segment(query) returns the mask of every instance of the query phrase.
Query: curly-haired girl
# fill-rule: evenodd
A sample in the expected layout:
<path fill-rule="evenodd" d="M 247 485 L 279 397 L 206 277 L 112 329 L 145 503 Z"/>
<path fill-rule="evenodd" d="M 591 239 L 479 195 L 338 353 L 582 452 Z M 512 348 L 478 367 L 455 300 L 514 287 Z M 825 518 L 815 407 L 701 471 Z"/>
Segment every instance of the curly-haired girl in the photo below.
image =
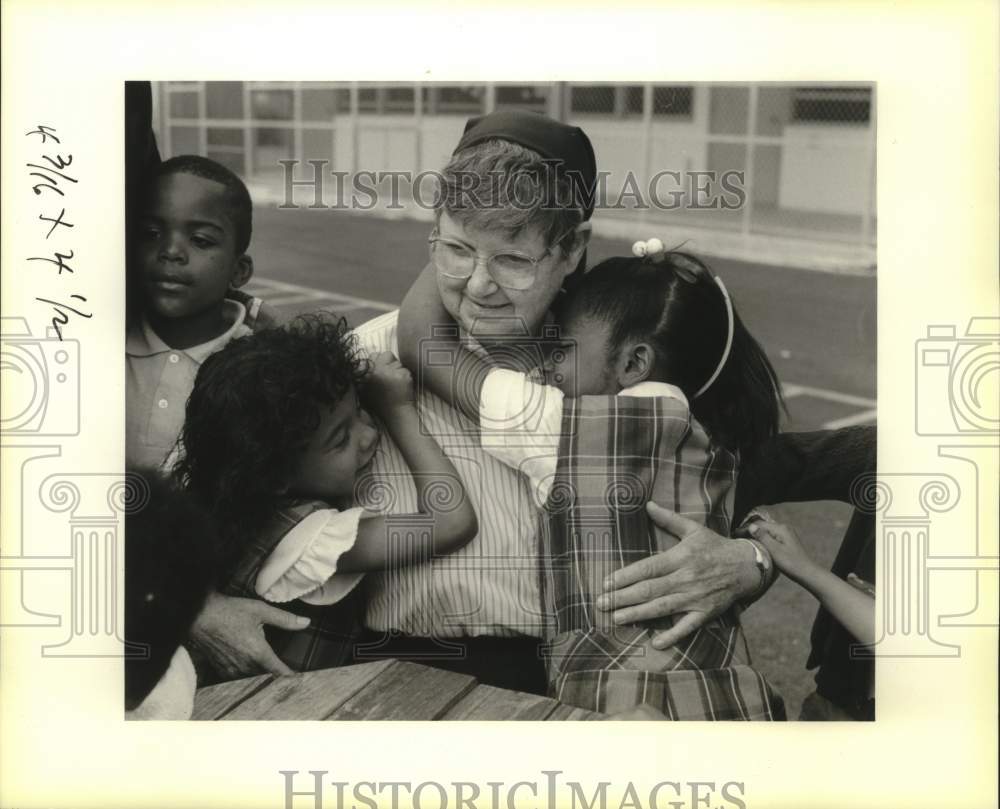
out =
<path fill-rule="evenodd" d="M 452 465 L 435 442 L 421 428 L 410 374 L 390 352 L 367 359 L 360 356 L 345 321 L 320 314 L 301 317 L 284 328 L 265 330 L 234 341 L 205 361 L 199 370 L 187 408 L 176 475 L 212 511 L 221 538 L 222 588 L 231 595 L 255 597 L 282 604 L 311 621 L 304 633 L 268 629 L 268 638 L 278 655 L 294 670 L 307 670 L 344 664 L 349 658 L 362 607 L 356 586 L 364 572 L 414 563 L 454 551 L 468 542 L 478 530 L 475 512 Z M 379 433 L 361 403 L 379 418 L 406 458 L 416 483 L 420 513 L 385 518 L 354 505 L 354 495 L 377 451 Z"/>

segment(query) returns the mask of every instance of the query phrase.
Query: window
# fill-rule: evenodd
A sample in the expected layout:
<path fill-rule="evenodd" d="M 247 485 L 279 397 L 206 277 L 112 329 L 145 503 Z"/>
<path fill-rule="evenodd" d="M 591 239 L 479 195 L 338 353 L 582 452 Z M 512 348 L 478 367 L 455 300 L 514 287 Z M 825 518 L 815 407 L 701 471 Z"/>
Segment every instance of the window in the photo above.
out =
<path fill-rule="evenodd" d="M 170 129 L 170 142 L 171 146 L 170 151 L 172 155 L 191 154 L 200 154 L 200 148 L 199 131 L 197 127 L 181 126 L 172 126 Z"/>
<path fill-rule="evenodd" d="M 359 112 L 371 112 L 373 113 L 378 111 L 378 100 L 376 87 L 367 87 L 365 88 L 360 88 L 358 92 L 358 106 Z"/>
<path fill-rule="evenodd" d="M 251 118 L 265 120 L 291 120 L 293 116 L 294 103 L 292 90 L 254 90 L 251 95 Z"/>
<path fill-rule="evenodd" d="M 631 118 L 642 117 L 644 112 L 645 89 L 643 85 L 622 85 L 597 84 L 593 85 L 571 85 L 569 89 L 569 114 L 603 116 L 619 118 Z M 653 88 L 653 108 L 650 114 L 661 117 L 691 118 L 693 105 L 693 88 L 689 86 L 659 86 Z"/>
<path fill-rule="evenodd" d="M 338 113 L 350 113 L 350 91 L 346 88 L 308 89 L 302 88 L 302 119 L 306 121 L 325 122 L 331 121 Z"/>
<path fill-rule="evenodd" d="M 415 93 L 413 87 L 389 87 L 383 89 L 384 99 L 383 112 L 388 113 L 413 113 L 415 110 Z"/>
<path fill-rule="evenodd" d="M 413 114 L 415 110 L 415 91 L 413 86 L 369 86 L 360 87 L 358 93 L 358 108 L 360 113 L 389 114 Z"/>
<path fill-rule="evenodd" d="M 615 111 L 615 103 L 616 87 L 608 85 L 584 85 L 570 87 L 570 112 L 574 114 L 613 115 Z"/>
<path fill-rule="evenodd" d="M 242 128 L 216 127 L 208 127 L 206 131 L 207 149 L 207 156 L 226 166 L 241 176 L 244 174 L 244 140 Z"/>
<path fill-rule="evenodd" d="M 206 82 L 205 86 L 206 98 L 206 116 L 211 119 L 242 119 L 244 114 L 243 107 L 243 82 Z"/>
<path fill-rule="evenodd" d="M 793 121 L 808 123 L 854 124 L 868 123 L 871 115 L 871 88 L 833 87 L 818 88 L 812 87 L 798 87 L 794 89 L 792 112 Z"/>
<path fill-rule="evenodd" d="M 263 127 L 254 129 L 255 140 L 255 144 L 260 147 L 277 148 L 285 148 L 291 151 L 293 140 L 293 130 L 267 127 Z"/>
<path fill-rule="evenodd" d="M 199 118 L 198 99 L 198 94 L 195 92 L 171 92 L 169 95 L 169 110 L 171 118 Z"/>
<path fill-rule="evenodd" d="M 254 130 L 253 137 L 252 162 L 252 173 L 256 176 L 263 176 L 281 174 L 282 168 L 279 161 L 283 159 L 289 159 L 294 157 L 294 131 L 290 129 L 270 128 L 261 127 Z"/>
<path fill-rule="evenodd" d="M 640 85 L 631 85 L 624 88 L 624 111 L 626 116 L 640 116 L 643 114 L 644 100 L 644 88 Z"/>
<path fill-rule="evenodd" d="M 207 142 L 209 146 L 218 146 L 243 149 L 243 134 L 242 129 L 217 127 L 209 127 L 207 130 Z"/>
<path fill-rule="evenodd" d="M 653 88 L 653 106 L 652 115 L 660 117 L 691 118 L 693 109 L 693 88 L 689 86 L 658 86 Z"/>
<path fill-rule="evenodd" d="M 496 109 L 522 109 L 538 111 L 543 113 L 547 111 L 549 88 L 545 86 L 531 85 L 502 85 L 496 87 Z"/>
<path fill-rule="evenodd" d="M 485 89 L 478 85 L 442 85 L 438 86 L 424 87 L 422 91 L 423 105 L 425 114 L 460 114 L 464 115 L 481 114 L 484 108 Z"/>

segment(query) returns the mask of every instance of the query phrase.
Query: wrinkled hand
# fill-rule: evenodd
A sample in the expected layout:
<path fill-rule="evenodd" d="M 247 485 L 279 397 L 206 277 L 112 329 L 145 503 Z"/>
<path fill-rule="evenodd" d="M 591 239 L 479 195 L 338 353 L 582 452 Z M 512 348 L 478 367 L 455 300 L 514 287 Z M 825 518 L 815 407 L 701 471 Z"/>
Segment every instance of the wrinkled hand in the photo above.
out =
<path fill-rule="evenodd" d="M 192 628 L 190 638 L 195 649 L 206 657 L 214 669 L 226 679 L 234 679 L 264 672 L 280 675 L 291 674 L 292 670 L 278 658 L 266 640 L 263 629 L 265 624 L 292 631 L 304 629 L 309 624 L 309 620 L 277 608 L 259 600 L 233 597 L 212 592 Z"/>
<path fill-rule="evenodd" d="M 361 395 L 366 408 L 377 415 L 384 421 L 398 407 L 413 404 L 415 398 L 412 374 L 391 352 L 380 352 L 371 358 L 371 369 L 364 382 Z"/>
<path fill-rule="evenodd" d="M 596 601 L 599 610 L 614 610 L 613 621 L 624 624 L 674 615 L 681 616 L 671 628 L 653 635 L 653 646 L 662 649 L 674 645 L 744 597 L 755 591 L 759 583 L 753 551 L 746 542 L 735 542 L 696 522 L 649 502 L 646 511 L 657 525 L 681 540 L 675 547 L 617 570 L 605 582 L 605 593 Z"/>

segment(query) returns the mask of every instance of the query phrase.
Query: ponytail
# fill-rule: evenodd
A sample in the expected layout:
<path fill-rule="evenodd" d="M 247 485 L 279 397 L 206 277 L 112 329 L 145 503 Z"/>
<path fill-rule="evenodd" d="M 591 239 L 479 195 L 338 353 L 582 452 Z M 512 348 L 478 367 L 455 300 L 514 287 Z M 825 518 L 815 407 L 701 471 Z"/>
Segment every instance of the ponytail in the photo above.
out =
<path fill-rule="evenodd" d="M 761 444 L 778 432 L 781 414 L 785 407 L 776 373 L 761 346 L 749 332 L 734 308 L 733 313 L 733 338 L 730 353 L 718 377 L 705 392 L 691 401 L 692 414 L 705 428 L 715 442 L 732 450 L 740 452 L 744 459 L 753 455 Z"/>

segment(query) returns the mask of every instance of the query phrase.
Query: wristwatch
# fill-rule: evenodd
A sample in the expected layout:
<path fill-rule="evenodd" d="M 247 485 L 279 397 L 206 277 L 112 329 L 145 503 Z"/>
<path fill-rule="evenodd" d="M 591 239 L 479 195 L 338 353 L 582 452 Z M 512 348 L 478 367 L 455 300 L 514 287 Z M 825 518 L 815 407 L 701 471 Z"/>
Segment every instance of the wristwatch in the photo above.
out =
<path fill-rule="evenodd" d="M 745 605 L 748 605 L 758 598 L 767 588 L 771 582 L 774 569 L 773 565 L 773 561 L 770 555 L 760 543 L 752 539 L 743 537 L 739 537 L 740 540 L 748 543 L 753 548 L 754 554 L 754 563 L 757 570 L 760 575 L 760 582 L 757 589 L 744 601 Z"/>

